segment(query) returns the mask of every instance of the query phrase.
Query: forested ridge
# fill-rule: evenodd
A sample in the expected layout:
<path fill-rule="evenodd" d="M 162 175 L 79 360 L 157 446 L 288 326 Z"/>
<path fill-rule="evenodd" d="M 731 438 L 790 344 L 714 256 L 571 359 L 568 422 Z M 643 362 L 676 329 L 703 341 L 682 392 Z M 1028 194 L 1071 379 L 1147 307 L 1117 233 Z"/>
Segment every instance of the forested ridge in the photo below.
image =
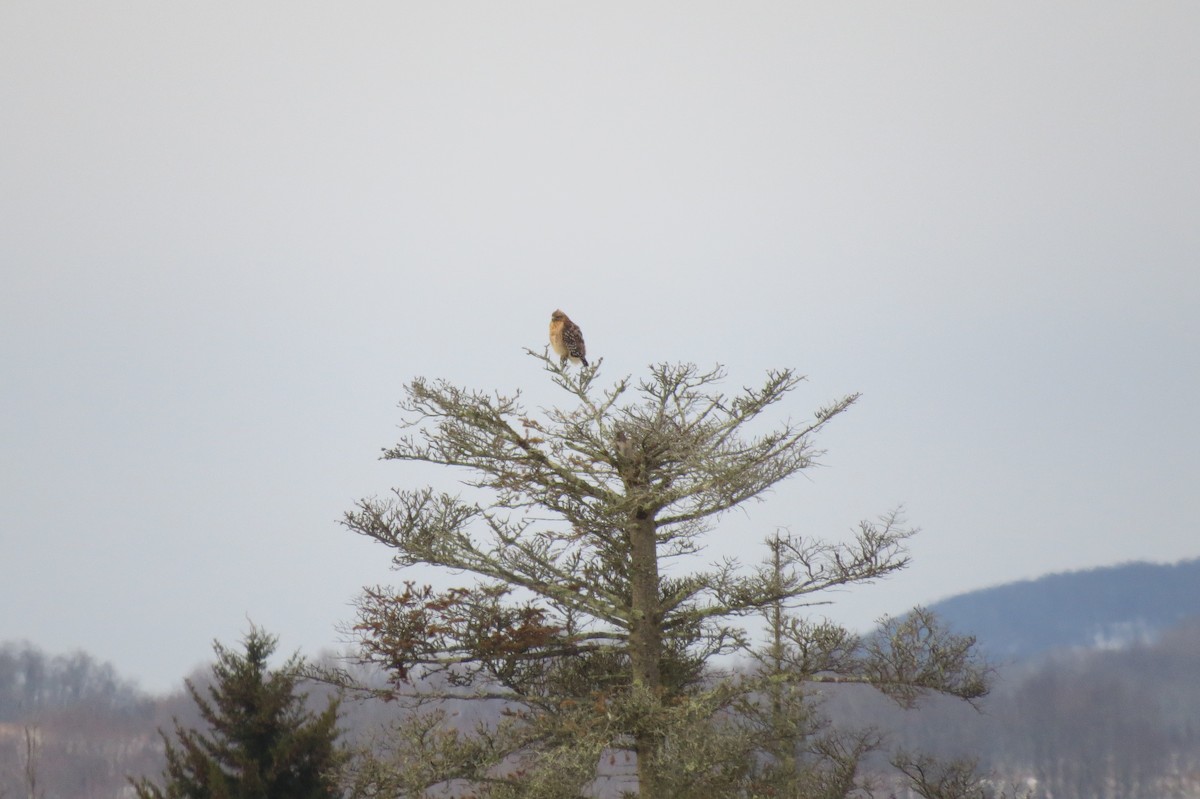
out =
<path fill-rule="evenodd" d="M 1005 662 L 1066 648 L 1115 647 L 1141 640 L 1151 640 L 1156 633 L 1200 615 L 1200 558 L 1169 564 L 1138 562 L 1085 570 L 1057 573 L 960 594 L 934 603 L 928 608 L 956 629 L 967 630 L 978 637 L 981 648 L 995 659 Z"/>

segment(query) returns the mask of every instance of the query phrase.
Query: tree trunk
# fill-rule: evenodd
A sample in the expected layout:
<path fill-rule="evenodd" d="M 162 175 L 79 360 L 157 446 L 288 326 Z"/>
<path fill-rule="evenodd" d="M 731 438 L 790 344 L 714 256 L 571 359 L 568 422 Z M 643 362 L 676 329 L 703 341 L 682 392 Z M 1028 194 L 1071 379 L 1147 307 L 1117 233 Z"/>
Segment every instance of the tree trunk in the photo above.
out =
<path fill-rule="evenodd" d="M 639 511 L 631 520 L 629 529 L 632 618 L 630 633 L 630 655 L 634 691 L 642 690 L 652 702 L 661 700 L 662 683 L 660 667 L 662 650 L 661 610 L 656 540 L 656 526 L 652 517 Z M 643 726 L 634 731 L 639 789 L 639 795 L 645 797 L 659 797 L 655 764 L 661 739 L 657 730 Z"/>
<path fill-rule="evenodd" d="M 661 612 L 655 528 L 654 520 L 650 517 L 634 519 L 630 529 L 630 564 L 632 615 L 630 643 L 633 683 L 657 694 L 661 688 L 660 664 L 662 643 L 661 628 Z"/>

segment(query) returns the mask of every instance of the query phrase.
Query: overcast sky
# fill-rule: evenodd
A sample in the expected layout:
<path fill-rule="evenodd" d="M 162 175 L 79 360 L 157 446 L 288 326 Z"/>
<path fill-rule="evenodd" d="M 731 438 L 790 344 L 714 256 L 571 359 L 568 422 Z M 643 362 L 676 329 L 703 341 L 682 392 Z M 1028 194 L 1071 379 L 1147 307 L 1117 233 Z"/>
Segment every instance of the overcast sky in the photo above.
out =
<path fill-rule="evenodd" d="M 560 306 L 580 324 L 608 382 L 662 360 L 727 365 L 731 392 L 784 365 L 810 376 L 779 415 L 803 416 L 846 392 L 864 398 L 823 435 L 824 465 L 723 522 L 697 567 L 728 551 L 756 559 L 754 544 L 778 527 L 839 540 L 859 521 L 901 504 L 916 527 L 912 567 L 888 581 L 838 595 L 823 613 L 860 629 L 880 615 L 987 585 L 1138 559 L 1165 562 L 1200 556 L 1195 520 L 1200 440 L 1200 5 L 1189 2 L 598 2 L 72 2 L 0 0 L 0 606 L 0 640 L 26 639 L 54 653 L 82 647 L 150 690 L 168 690 L 253 621 L 280 635 L 283 651 L 336 647 L 360 586 L 393 580 L 386 551 L 336 524 L 358 497 L 449 478 L 376 459 L 395 436 L 402 385 L 421 375 L 555 401 L 545 376 L 521 349 L 544 347 L 549 313 Z"/>

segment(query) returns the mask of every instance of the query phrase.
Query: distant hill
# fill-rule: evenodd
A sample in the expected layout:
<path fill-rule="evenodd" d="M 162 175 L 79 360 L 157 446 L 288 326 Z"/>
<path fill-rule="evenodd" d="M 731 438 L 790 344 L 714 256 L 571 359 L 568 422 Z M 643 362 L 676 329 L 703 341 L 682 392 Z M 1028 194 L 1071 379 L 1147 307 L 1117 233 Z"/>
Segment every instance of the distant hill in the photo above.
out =
<path fill-rule="evenodd" d="M 1106 648 L 1151 639 L 1159 632 L 1191 617 L 1200 617 L 1200 558 L 1166 565 L 1139 562 L 1084 571 L 1061 573 L 962 594 L 928 606 L 956 632 L 975 634 L 982 651 L 999 660 L 1023 659 L 1060 648 Z"/>

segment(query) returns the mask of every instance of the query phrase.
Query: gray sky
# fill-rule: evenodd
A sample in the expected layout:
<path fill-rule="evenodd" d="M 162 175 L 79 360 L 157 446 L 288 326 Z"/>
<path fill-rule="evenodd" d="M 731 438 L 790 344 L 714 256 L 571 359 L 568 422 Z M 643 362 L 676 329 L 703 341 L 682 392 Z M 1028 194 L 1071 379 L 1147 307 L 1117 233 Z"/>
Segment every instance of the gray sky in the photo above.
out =
<path fill-rule="evenodd" d="M 554 401 L 545 377 L 521 349 L 543 347 L 549 312 L 560 306 L 580 323 L 609 380 L 664 360 L 727 364 L 732 391 L 773 367 L 794 366 L 811 378 L 783 411 L 800 417 L 844 392 L 865 396 L 823 436 L 826 465 L 722 523 L 709 552 L 757 556 L 753 544 L 777 527 L 832 538 L 901 502 L 922 533 L 912 544 L 913 566 L 889 581 L 843 594 L 824 613 L 854 626 L 962 591 L 1059 570 L 1200 556 L 1195 520 L 1200 374 L 1200 6 L 1190 2 L 638 3 L 193 3 L 0 0 L 0 537 L 0 640 L 26 638 L 53 652 L 82 647 L 154 691 L 169 688 L 253 620 L 281 636 L 283 650 L 336 646 L 359 587 L 391 579 L 387 552 L 336 525 L 356 498 L 431 477 L 376 457 L 395 438 L 402 384 L 419 374 Z"/>

